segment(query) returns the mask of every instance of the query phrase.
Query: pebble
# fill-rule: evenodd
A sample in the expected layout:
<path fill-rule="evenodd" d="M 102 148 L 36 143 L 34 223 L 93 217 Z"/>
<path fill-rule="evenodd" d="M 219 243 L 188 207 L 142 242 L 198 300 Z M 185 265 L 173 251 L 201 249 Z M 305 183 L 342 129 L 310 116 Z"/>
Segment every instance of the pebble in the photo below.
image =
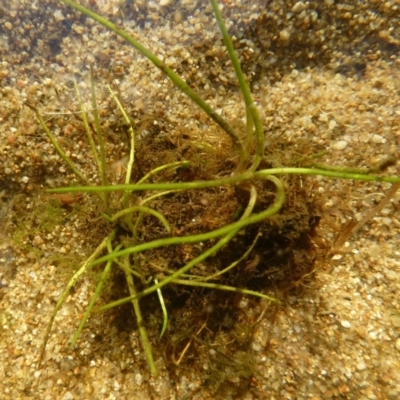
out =
<path fill-rule="evenodd" d="M 391 315 L 390 319 L 393 326 L 397 328 L 400 328 L 400 315 L 396 314 L 392 314 L 394 315 Z"/>
<path fill-rule="evenodd" d="M 33 240 L 32 243 L 33 245 L 38 246 L 42 245 L 44 242 L 42 238 L 40 237 L 42 236 L 36 235 Z"/>
<path fill-rule="evenodd" d="M 351 324 L 350 322 L 346 320 L 342 320 L 341 322 L 341 326 L 347 329 L 351 328 Z"/>
<path fill-rule="evenodd" d="M 283 30 L 279 32 L 279 36 L 281 40 L 286 42 L 289 41 L 290 37 L 290 32 L 287 30 Z"/>
<path fill-rule="evenodd" d="M 142 384 L 143 378 L 141 374 L 140 373 L 136 373 L 135 376 L 135 382 L 137 386 L 141 386 Z"/>
<path fill-rule="evenodd" d="M 374 134 L 371 139 L 373 143 L 380 144 L 386 143 L 386 139 L 382 136 L 378 134 Z"/>
<path fill-rule="evenodd" d="M 392 225 L 392 221 L 393 222 L 391 218 L 387 217 L 383 217 L 381 220 L 384 225 L 388 226 L 388 227 Z"/>
<path fill-rule="evenodd" d="M 303 11 L 306 7 L 304 3 L 300 1 L 296 3 L 295 3 L 292 8 L 291 11 L 294 13 L 299 13 Z"/>
<path fill-rule="evenodd" d="M 254 351 L 258 352 L 262 350 L 262 346 L 261 345 L 258 341 L 254 341 L 251 346 Z"/>
<path fill-rule="evenodd" d="M 367 369 L 367 367 L 366 363 L 362 361 L 363 362 L 359 362 L 356 366 L 357 370 L 359 371 L 363 371 L 363 370 Z"/>
<path fill-rule="evenodd" d="M 395 346 L 398 351 L 400 352 L 400 339 L 399 337 L 396 341 L 396 342 Z"/>
<path fill-rule="evenodd" d="M 340 140 L 340 141 L 333 142 L 331 145 L 332 149 L 340 151 L 346 148 L 348 144 L 348 142 L 344 140 Z"/>
<path fill-rule="evenodd" d="M 62 398 L 62 400 L 74 400 L 75 397 L 71 392 L 67 391 Z"/>

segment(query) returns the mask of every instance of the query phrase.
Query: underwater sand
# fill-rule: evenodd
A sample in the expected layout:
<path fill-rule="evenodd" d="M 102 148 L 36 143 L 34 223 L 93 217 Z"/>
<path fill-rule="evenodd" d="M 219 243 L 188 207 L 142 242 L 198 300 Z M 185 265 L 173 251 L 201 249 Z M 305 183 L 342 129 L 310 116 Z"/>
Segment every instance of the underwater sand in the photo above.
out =
<path fill-rule="evenodd" d="M 93 316 L 75 352 L 67 346 L 93 290 L 90 280 L 84 279 L 64 305 L 52 331 L 42 369 L 37 364 L 46 323 L 73 269 L 62 270 L 52 261 L 55 254 L 70 262 L 83 261 L 95 244 L 81 235 L 82 215 L 78 212 L 66 220 L 58 214 L 51 217 L 64 221 L 44 233 L 35 227 L 35 218 L 48 210 L 48 198 L 39 192 L 44 188 L 64 186 L 73 178 L 48 141 L 27 101 L 53 123 L 54 130 L 74 159 L 93 179 L 96 173 L 84 138 L 78 140 L 69 117 L 79 109 L 71 79 L 77 79 L 83 97 L 89 94 L 89 65 L 94 63 L 103 115 L 112 130 L 119 117 L 105 88 L 108 83 L 115 86 L 132 119 L 144 136 L 149 124 L 159 124 L 169 133 L 188 131 L 200 137 L 214 132 L 211 122 L 168 82 L 164 76 L 115 35 L 53 1 L 13 0 L 0 5 L 0 277 L 2 285 L 0 292 L 0 399 L 205 399 L 209 398 L 278 399 L 396 399 L 400 397 L 400 243 L 399 192 L 353 236 L 318 265 L 318 271 L 311 285 L 295 292 L 272 318 L 268 313 L 255 325 L 252 345 L 254 374 L 252 378 L 226 380 L 218 392 L 203 379 L 206 372 L 185 367 L 170 375 L 161 356 L 157 361 L 161 376 L 151 378 L 142 353 L 138 333 L 118 330 L 102 315 Z M 367 1 L 354 5 L 332 1 L 224 1 L 223 11 L 259 108 L 267 134 L 266 141 L 284 140 L 307 142 L 315 149 L 329 152 L 324 161 L 339 166 L 369 167 L 390 154 L 398 158 L 400 138 L 400 5 L 398 1 Z M 241 121 L 245 116 L 235 79 L 207 1 L 139 1 L 134 4 L 97 0 L 98 10 L 129 30 L 187 80 L 226 118 Z M 351 220 L 359 221 L 384 198 L 391 185 L 314 178 L 315 191 L 324 199 L 321 229 L 328 247 Z M 126 153 L 126 140 L 115 132 L 109 145 L 112 161 L 119 161 Z M 14 210 L 24 210 L 23 216 L 32 215 L 27 234 Z M 264 308 L 259 305 L 250 311 L 256 320 Z M 387 174 L 400 176 L 399 166 L 389 167 Z"/>

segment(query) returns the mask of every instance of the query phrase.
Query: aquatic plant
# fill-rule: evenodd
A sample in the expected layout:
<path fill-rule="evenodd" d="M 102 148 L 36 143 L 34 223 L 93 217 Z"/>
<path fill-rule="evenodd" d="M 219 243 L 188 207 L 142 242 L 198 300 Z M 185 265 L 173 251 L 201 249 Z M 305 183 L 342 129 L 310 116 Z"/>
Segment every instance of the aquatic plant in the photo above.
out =
<path fill-rule="evenodd" d="M 277 296 L 264 294 L 262 287 L 267 275 L 283 262 L 276 247 L 283 242 L 295 247 L 300 237 L 303 241 L 316 225 L 317 218 L 311 200 L 307 200 L 294 176 L 323 176 L 331 178 L 400 183 L 400 177 L 392 177 L 379 174 L 393 161 L 381 165 L 377 170 L 358 170 L 325 166 L 316 167 L 309 159 L 292 166 L 273 168 L 270 159 L 270 149 L 266 148 L 262 123 L 216 1 L 210 0 L 242 93 L 246 109 L 246 133 L 244 138 L 181 78 L 161 60 L 125 31 L 101 16 L 70 0 L 60 0 L 116 33 L 146 57 L 213 120 L 231 140 L 232 145 L 225 158 L 237 157 L 230 172 L 222 171 L 215 159 L 204 168 L 217 179 L 200 179 L 197 167 L 200 162 L 199 143 L 188 143 L 189 149 L 184 160 L 164 158 L 165 144 L 156 146 L 150 141 L 138 140 L 129 117 L 115 93 L 109 89 L 128 128 L 130 150 L 123 184 L 109 184 L 106 148 L 97 105 L 93 72 L 91 78 L 94 130 L 89 126 L 87 113 L 76 84 L 76 93 L 81 105 L 82 118 L 100 178 L 98 185 L 92 185 L 57 142 L 40 113 L 36 111 L 42 127 L 57 151 L 84 186 L 74 186 L 47 190 L 51 193 L 91 193 L 98 197 L 100 205 L 97 212 L 108 222 L 109 230 L 99 245 L 72 277 L 59 299 L 46 330 L 41 360 L 55 318 L 71 289 L 82 276 L 96 266 L 103 267 L 93 295 L 71 343 L 75 345 L 91 313 L 109 310 L 127 303 L 132 303 L 143 347 L 152 373 L 157 374 L 152 347 L 145 321 L 147 305 L 139 302 L 152 294 L 157 295 L 161 312 L 161 336 L 170 334 L 166 326 L 174 319 L 173 304 L 178 292 L 169 290 L 172 285 L 190 287 L 197 290 L 210 289 L 261 298 L 269 302 L 279 303 Z M 193 222 L 193 218 L 188 216 L 178 224 L 174 208 L 189 207 L 185 194 L 201 203 L 205 192 L 214 216 L 220 216 L 219 220 Z M 95 304 L 102 295 L 106 283 L 117 269 L 124 274 L 129 295 L 96 308 Z M 189 335 L 184 336 L 185 342 L 180 348 L 179 364 L 187 352 L 193 337 L 200 335 L 206 324 L 213 325 L 205 313 Z M 148 163 L 145 171 L 136 167 L 135 156 L 138 149 L 156 151 L 159 164 L 155 166 Z M 296 280 L 313 269 L 311 260 L 297 275 L 290 274 L 290 279 Z M 263 262 L 260 249 L 267 247 L 271 256 L 268 268 Z M 295 202 L 304 204 L 301 215 L 291 207 Z M 212 189 L 220 187 L 230 188 L 221 196 Z M 205 138 L 200 148 L 212 153 Z M 290 220 L 292 227 L 286 229 Z"/>

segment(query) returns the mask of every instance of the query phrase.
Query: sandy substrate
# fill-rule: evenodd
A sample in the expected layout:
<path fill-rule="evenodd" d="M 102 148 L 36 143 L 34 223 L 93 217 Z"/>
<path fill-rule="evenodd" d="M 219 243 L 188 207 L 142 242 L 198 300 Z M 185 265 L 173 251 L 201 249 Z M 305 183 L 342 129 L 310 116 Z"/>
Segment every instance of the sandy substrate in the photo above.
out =
<path fill-rule="evenodd" d="M 199 137 L 216 132 L 210 122 L 154 68 L 125 43 L 106 30 L 50 0 L 33 1 L 13 0 L 8 7 L 0 6 L 0 190 L 1 202 L 0 225 L 0 399 L 179 399 L 240 398 L 238 393 L 215 394 L 197 371 L 185 367 L 172 377 L 161 356 L 156 362 L 160 370 L 159 378 L 151 378 L 141 349 L 137 332 L 120 331 L 101 315 L 93 317 L 75 352 L 67 344 L 94 289 L 89 279 L 83 279 L 59 313 L 47 348 L 43 366 L 39 368 L 38 359 L 47 321 L 74 267 L 58 267 L 60 259 L 82 262 L 96 244 L 81 236 L 82 226 L 94 216 L 85 218 L 78 206 L 67 207 L 50 218 L 60 218 L 50 231 L 43 228 L 47 220 L 41 218 L 51 200 L 40 190 L 70 184 L 73 177 L 49 143 L 28 103 L 40 110 L 73 159 L 95 182 L 97 173 L 84 137 L 79 137 L 70 114 L 79 110 L 71 79 L 77 79 L 83 96 L 89 95 L 89 65 L 94 63 L 103 118 L 111 131 L 118 123 L 118 111 L 104 88 L 110 83 L 118 92 L 140 134 L 146 135 L 148 124 L 161 126 L 162 132 L 188 132 Z M 324 161 L 338 166 L 371 167 L 389 155 L 398 157 L 400 146 L 400 2 L 368 0 L 356 6 L 329 1 L 274 1 L 225 1 L 223 13 L 227 19 L 266 129 L 266 144 L 276 140 L 307 141 L 315 151 L 327 151 Z M 240 395 L 245 399 L 398 399 L 400 395 L 400 217 L 400 192 L 396 193 L 385 206 L 353 236 L 318 265 L 318 273 L 310 286 L 295 292 L 272 318 L 267 312 L 254 328 L 253 350 L 254 374 Z M 243 121 L 244 113 L 233 74 L 207 2 L 184 0 L 180 6 L 169 0 L 134 2 L 136 6 L 97 0 L 98 9 L 133 33 L 205 96 L 213 107 L 229 120 Z M 350 221 L 359 221 L 384 198 L 391 184 L 360 183 L 314 178 L 316 191 L 324 202 L 322 230 L 328 248 Z M 127 152 L 125 137 L 110 131 L 109 161 L 119 161 Z M 262 304 L 249 311 L 256 321 L 264 308 Z M 387 174 L 400 176 L 399 165 L 388 168 Z"/>

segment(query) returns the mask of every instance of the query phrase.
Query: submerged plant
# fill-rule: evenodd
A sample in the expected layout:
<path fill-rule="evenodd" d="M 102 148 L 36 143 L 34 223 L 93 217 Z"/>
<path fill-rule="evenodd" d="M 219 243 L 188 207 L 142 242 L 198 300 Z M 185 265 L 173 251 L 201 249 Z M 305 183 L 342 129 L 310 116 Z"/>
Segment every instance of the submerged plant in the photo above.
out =
<path fill-rule="evenodd" d="M 354 170 L 313 165 L 309 159 L 292 166 L 273 168 L 266 148 L 262 123 L 220 12 L 216 0 L 210 0 L 240 87 L 246 107 L 246 136 L 241 135 L 211 107 L 181 78 L 164 63 L 129 34 L 104 18 L 71 0 L 59 0 L 115 32 L 146 57 L 217 124 L 232 142 L 230 157 L 235 153 L 236 159 L 229 174 L 216 164 L 207 166 L 215 180 L 199 179 L 194 167 L 199 158 L 199 148 L 211 152 L 207 143 L 192 143 L 185 159 L 165 160 L 160 149 L 160 164 L 137 167 L 135 155 L 138 150 L 154 144 L 138 140 L 126 110 L 111 88 L 108 88 L 128 128 L 130 152 L 127 161 L 123 184 L 110 184 L 106 162 L 107 152 L 97 105 L 93 72 L 91 78 L 91 92 L 94 122 L 92 127 L 76 84 L 76 91 L 81 107 L 82 118 L 100 178 L 98 185 L 91 184 L 83 171 L 79 169 L 60 146 L 38 111 L 37 115 L 44 130 L 57 151 L 84 186 L 67 187 L 47 190 L 59 193 L 91 193 L 99 198 L 102 215 L 109 225 L 109 232 L 95 250 L 69 281 L 54 310 L 46 331 L 41 359 L 55 318 L 71 289 L 83 274 L 96 266 L 102 266 L 102 271 L 92 298 L 81 320 L 72 342 L 75 345 L 91 313 L 109 310 L 127 303 L 132 304 L 143 347 L 152 373 L 157 374 L 152 347 L 146 327 L 146 314 L 141 300 L 153 294 L 157 296 L 162 322 L 160 336 L 168 335 L 168 325 L 174 316 L 169 308 L 176 293 L 170 290 L 171 285 L 189 287 L 198 290 L 213 290 L 261 298 L 269 302 L 279 302 L 278 298 L 263 293 L 263 286 L 275 269 L 284 269 L 280 247 L 286 249 L 308 240 L 308 236 L 318 222 L 311 202 L 304 205 L 301 216 L 290 211 L 291 203 L 304 199 L 298 184 L 292 175 L 317 175 L 333 178 L 400 183 L 400 178 L 379 175 L 387 165 L 377 170 Z M 201 202 L 205 195 L 213 205 L 213 213 L 219 220 L 203 221 L 190 225 L 192 218 L 187 216 L 183 224 L 178 222 L 173 210 L 184 206 L 191 210 L 186 195 Z M 117 268 L 125 277 L 129 295 L 96 308 L 95 303 L 102 294 L 105 284 Z M 179 364 L 193 342 L 210 322 L 206 313 L 199 324 L 186 337 L 174 362 Z M 300 271 L 296 271 L 291 278 L 295 280 L 312 269 L 311 261 Z M 305 226 L 291 232 L 285 228 L 288 220 Z M 226 194 L 215 193 L 214 188 L 228 187 Z M 269 268 L 265 266 L 264 257 L 268 258 Z M 235 301 L 232 295 L 228 301 Z"/>

